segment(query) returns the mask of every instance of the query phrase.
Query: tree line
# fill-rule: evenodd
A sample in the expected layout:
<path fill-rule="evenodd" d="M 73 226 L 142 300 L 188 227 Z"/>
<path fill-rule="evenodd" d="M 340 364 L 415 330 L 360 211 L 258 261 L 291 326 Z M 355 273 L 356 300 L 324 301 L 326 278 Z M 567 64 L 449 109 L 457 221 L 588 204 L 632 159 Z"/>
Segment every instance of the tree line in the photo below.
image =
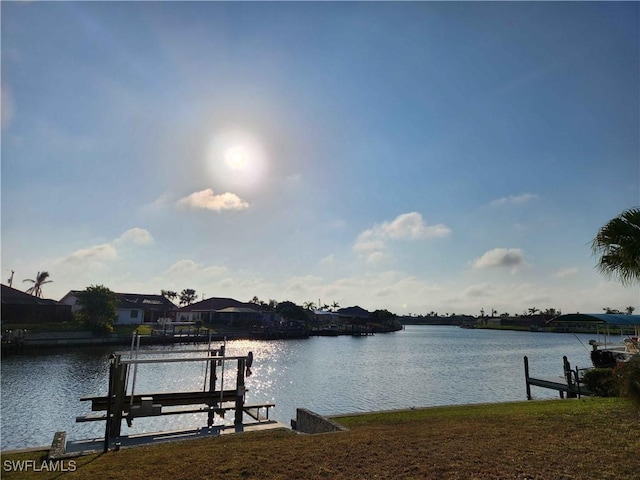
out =
<path fill-rule="evenodd" d="M 615 279 L 625 286 L 640 282 L 640 207 L 634 207 L 626 210 L 600 228 L 591 244 L 592 252 L 597 258 L 596 266 L 603 275 Z M 89 287 L 80 294 L 79 302 L 85 302 L 88 311 L 101 305 L 108 312 L 98 316 L 100 323 L 115 318 L 115 307 L 111 308 L 114 301 L 117 307 L 117 298 L 114 293 L 101 285 Z M 282 302 L 271 300 L 263 302 L 255 295 L 250 302 L 265 310 L 272 310 L 279 314 L 283 310 L 299 316 L 303 312 L 317 309 L 327 311 L 335 311 L 340 307 L 336 301 L 332 305 L 310 302 L 305 302 L 302 307 L 288 301 Z M 43 286 L 53 282 L 48 271 L 38 271 L 35 278 L 22 280 L 33 284 L 25 292 L 39 298 L 42 297 Z M 196 290 L 188 288 L 178 293 L 171 290 L 162 290 L 161 294 L 172 301 L 178 300 L 180 306 L 190 305 L 197 300 Z M 524 314 L 532 315 L 541 310 L 530 307 Z M 618 310 L 607 307 L 602 309 L 608 313 L 622 313 Z M 8 283 L 12 288 L 14 272 L 12 269 Z M 631 306 L 626 308 L 626 314 L 632 314 L 635 308 Z M 542 313 L 549 314 L 556 313 L 555 309 L 548 309 Z M 491 310 L 491 316 L 497 314 L 497 310 Z M 438 313 L 431 312 L 432 317 Z M 113 293 L 113 297 L 105 291 Z M 480 314 L 484 317 L 484 309 Z"/>

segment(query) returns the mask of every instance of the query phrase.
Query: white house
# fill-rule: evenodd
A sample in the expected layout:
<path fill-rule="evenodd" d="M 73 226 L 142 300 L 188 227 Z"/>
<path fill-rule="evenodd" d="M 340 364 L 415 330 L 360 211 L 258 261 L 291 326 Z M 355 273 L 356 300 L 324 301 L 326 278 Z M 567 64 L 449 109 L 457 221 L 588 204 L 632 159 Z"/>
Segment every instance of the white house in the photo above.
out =
<path fill-rule="evenodd" d="M 157 323 L 160 318 L 174 318 L 177 307 L 169 300 L 161 295 L 145 294 L 116 293 L 118 298 L 117 315 L 117 324 L 122 325 L 131 325 Z M 63 297 L 60 302 L 72 306 L 72 312 L 78 312 L 81 308 L 78 303 L 77 294 L 79 291 L 72 290 Z"/>

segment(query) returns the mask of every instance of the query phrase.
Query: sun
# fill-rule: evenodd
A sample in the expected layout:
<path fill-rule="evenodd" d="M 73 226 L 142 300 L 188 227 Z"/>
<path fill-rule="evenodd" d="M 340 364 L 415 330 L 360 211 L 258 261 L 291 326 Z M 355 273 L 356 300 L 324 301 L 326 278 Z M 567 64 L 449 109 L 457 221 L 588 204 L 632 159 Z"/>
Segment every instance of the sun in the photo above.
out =
<path fill-rule="evenodd" d="M 210 145 L 207 160 L 210 171 L 219 188 L 240 189 L 254 188 L 258 186 L 264 181 L 267 167 L 267 155 L 263 143 L 255 136 L 245 131 L 235 130 L 227 130 L 214 135 Z"/>
<path fill-rule="evenodd" d="M 224 156 L 224 160 L 227 166 L 234 170 L 241 170 L 247 167 L 249 162 L 248 153 L 245 147 L 239 146 L 234 146 L 226 149 Z"/>

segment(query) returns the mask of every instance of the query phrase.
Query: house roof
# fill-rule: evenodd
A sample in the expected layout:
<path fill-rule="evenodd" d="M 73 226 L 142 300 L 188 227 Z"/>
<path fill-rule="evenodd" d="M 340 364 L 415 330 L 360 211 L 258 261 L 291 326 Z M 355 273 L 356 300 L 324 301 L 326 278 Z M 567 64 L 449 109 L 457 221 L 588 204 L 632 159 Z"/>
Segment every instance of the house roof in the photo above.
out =
<path fill-rule="evenodd" d="M 229 307 L 216 311 L 219 313 L 261 313 L 257 310 L 252 308 L 234 307 Z"/>
<path fill-rule="evenodd" d="M 1 287 L 1 301 L 2 305 L 61 305 L 60 302 L 50 299 L 39 298 L 35 296 L 2 284 Z"/>
<path fill-rule="evenodd" d="M 338 315 L 353 317 L 367 318 L 370 316 L 370 312 L 358 306 L 344 308 L 337 310 Z"/>
<path fill-rule="evenodd" d="M 174 310 L 177 308 L 175 304 L 165 297 L 161 295 L 151 294 L 119 293 L 115 292 L 118 299 L 117 309 L 142 309 L 148 311 L 165 311 Z M 71 296 L 78 296 L 76 295 L 82 291 L 76 290 L 71 290 L 60 300 L 62 301 Z"/>
<path fill-rule="evenodd" d="M 116 293 L 119 301 L 118 308 L 125 309 L 130 309 L 137 308 L 149 311 L 160 311 L 175 310 L 177 306 L 168 299 L 162 295 L 148 294 L 140 294 Z"/>
<path fill-rule="evenodd" d="M 585 314 L 576 313 L 570 314 L 561 315 L 550 320 L 548 323 L 555 322 L 568 322 L 591 323 L 598 323 L 621 326 L 640 326 L 640 315 L 610 314 Z"/>
<path fill-rule="evenodd" d="M 239 301 L 231 298 L 212 297 L 207 299 L 179 308 L 180 312 L 209 311 L 219 311 L 230 307 L 241 308 L 252 308 L 253 304 L 245 303 Z M 253 310 L 257 310 L 254 307 Z"/>

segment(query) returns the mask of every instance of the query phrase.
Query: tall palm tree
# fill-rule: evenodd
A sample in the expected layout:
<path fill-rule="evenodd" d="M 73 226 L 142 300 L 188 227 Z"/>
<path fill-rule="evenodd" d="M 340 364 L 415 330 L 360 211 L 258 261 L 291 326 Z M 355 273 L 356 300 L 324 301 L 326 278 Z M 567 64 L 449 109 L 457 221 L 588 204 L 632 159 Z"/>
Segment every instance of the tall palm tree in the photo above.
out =
<path fill-rule="evenodd" d="M 42 297 L 42 286 L 45 284 L 54 282 L 46 279 L 50 276 L 48 272 L 43 271 L 37 273 L 36 279 L 24 279 L 23 282 L 30 282 L 34 284 L 30 288 L 26 290 L 26 293 L 31 294 L 37 297 Z"/>
<path fill-rule="evenodd" d="M 623 285 L 630 285 L 635 282 L 640 282 L 640 207 L 634 207 L 624 211 L 601 228 L 592 243 L 592 250 L 595 255 L 600 257 L 596 266 L 600 272 L 609 277 L 617 278 Z"/>

